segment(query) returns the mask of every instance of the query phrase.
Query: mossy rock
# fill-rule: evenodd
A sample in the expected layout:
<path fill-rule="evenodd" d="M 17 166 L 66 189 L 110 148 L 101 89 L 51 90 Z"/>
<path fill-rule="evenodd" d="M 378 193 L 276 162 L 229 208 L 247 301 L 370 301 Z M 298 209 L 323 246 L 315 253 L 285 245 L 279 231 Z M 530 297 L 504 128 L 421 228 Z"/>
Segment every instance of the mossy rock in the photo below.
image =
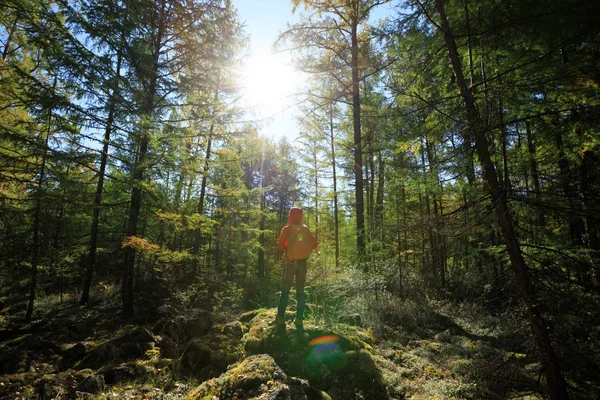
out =
<path fill-rule="evenodd" d="M 32 386 L 36 388 L 41 398 L 53 399 L 57 397 L 61 391 L 61 382 L 60 377 L 56 374 L 45 374 L 38 378 L 33 381 Z"/>
<path fill-rule="evenodd" d="M 93 394 L 103 391 L 105 386 L 105 382 L 104 375 L 91 375 L 86 377 L 83 381 L 79 383 L 76 389 L 79 392 L 83 392 Z"/>
<path fill-rule="evenodd" d="M 260 313 L 266 311 L 264 310 L 256 309 L 258 310 L 252 310 L 241 314 L 238 320 L 243 323 L 247 323 L 249 322 Z"/>
<path fill-rule="evenodd" d="M 303 330 L 288 323 L 285 330 L 268 325 L 275 317 L 275 310 L 261 310 L 249 323 L 249 331 L 243 336 L 244 349 L 247 355 L 260 354 L 268 354 L 290 375 L 308 379 L 313 385 L 329 392 L 336 393 L 335 397 L 343 399 L 359 397 L 367 399 L 385 399 L 387 395 L 381 372 L 378 367 L 372 354 L 374 339 L 370 333 L 358 327 L 341 324 L 336 324 L 326 328 L 305 320 Z"/>
<path fill-rule="evenodd" d="M 210 400 L 215 398 L 230 399 L 235 398 L 240 400 L 247 399 L 287 399 L 298 400 L 302 399 L 317 400 L 331 399 L 326 394 L 310 386 L 307 381 L 296 378 L 289 378 L 270 356 L 263 354 L 250 356 L 232 367 L 225 373 L 219 377 L 205 382 L 188 394 L 187 400 Z"/>
<path fill-rule="evenodd" d="M 181 364 L 183 371 L 204 380 L 215 377 L 226 370 L 228 366 L 238 361 L 242 355 L 242 350 L 239 340 L 234 335 L 212 334 L 202 338 L 194 339 L 188 343 L 181 357 Z"/>
<path fill-rule="evenodd" d="M 146 366 L 133 362 L 117 365 L 113 365 L 102 368 L 99 372 L 104 378 L 104 382 L 107 384 L 116 384 L 133 381 L 140 382 L 144 381 L 148 376 L 150 372 Z"/>
<path fill-rule="evenodd" d="M 281 328 L 274 326 L 268 324 L 275 319 L 276 314 L 276 310 L 260 310 L 249 322 L 249 331 L 243 336 L 242 341 L 246 354 L 250 355 L 255 354 L 261 354 L 265 353 L 271 355 L 285 351 L 289 348 L 287 338 L 285 334 L 281 335 Z"/>
<path fill-rule="evenodd" d="M 321 338 L 331 338 L 335 339 L 336 344 L 342 352 L 364 349 L 371 350 L 371 345 L 366 341 L 371 341 L 368 334 L 359 328 L 338 324 L 327 330 L 306 320 L 302 329 L 288 323 L 289 328 L 284 329 L 268 324 L 275 319 L 276 310 L 261 310 L 249 323 L 248 332 L 243 336 L 242 341 L 246 355 L 259 354 L 270 354 L 279 362 L 281 356 L 295 358 L 299 355 L 308 356 L 311 341 Z"/>
<path fill-rule="evenodd" d="M 63 355 L 61 365 L 64 368 L 71 366 L 76 362 L 82 359 L 90 347 L 88 343 L 80 342 L 69 347 L 63 351 Z"/>
<path fill-rule="evenodd" d="M 158 338 L 145 328 L 141 326 L 136 326 L 128 325 L 119 330 L 116 334 L 115 337 L 97 345 L 90 350 L 81 361 L 76 364 L 76 369 L 88 368 L 97 369 L 108 363 L 113 364 L 143 358 L 147 350 L 153 348 L 158 342 Z"/>
<path fill-rule="evenodd" d="M 180 311 L 177 315 L 160 318 L 151 330 L 156 333 L 168 337 L 171 341 L 185 342 L 191 339 L 202 336 L 208 333 L 213 326 L 213 317 L 211 313 L 205 310 L 199 309 L 189 309 L 191 310 Z"/>
<path fill-rule="evenodd" d="M 11 351 L 5 351 L 1 349 L 0 353 L 4 353 L 0 357 L 0 375 L 9 374 L 14 374 L 18 372 L 21 368 L 24 368 L 25 362 L 27 355 L 25 352 Z"/>
<path fill-rule="evenodd" d="M 210 365 L 211 357 L 211 349 L 209 344 L 204 340 L 200 339 L 196 339 L 188 343 L 181 357 L 181 367 L 192 373 L 197 372 Z"/>
<path fill-rule="evenodd" d="M 55 353 L 61 350 L 56 344 L 44 339 L 38 335 L 26 334 L 5 342 L 0 347 L 0 375 L 5 374 L 12 374 L 20 372 L 28 372 L 30 368 L 30 363 L 55 362 Z"/>
<path fill-rule="evenodd" d="M 234 321 L 224 325 L 220 330 L 223 334 L 234 337 L 237 339 L 241 339 L 243 336 L 246 330 L 243 324 L 239 321 Z"/>

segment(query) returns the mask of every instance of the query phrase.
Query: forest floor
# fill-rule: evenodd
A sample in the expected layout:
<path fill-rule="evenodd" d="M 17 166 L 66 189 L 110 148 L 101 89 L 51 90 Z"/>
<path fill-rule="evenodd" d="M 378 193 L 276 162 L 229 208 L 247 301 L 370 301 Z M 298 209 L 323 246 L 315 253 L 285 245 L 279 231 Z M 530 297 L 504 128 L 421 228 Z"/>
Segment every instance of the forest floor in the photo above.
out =
<path fill-rule="evenodd" d="M 105 300 L 85 307 L 70 302 L 41 304 L 48 311 L 38 312 L 36 320 L 26 325 L 22 324 L 23 310 L 11 308 L 0 311 L 0 399 L 179 399 L 420 399 L 541 398 L 536 393 L 541 390 L 539 365 L 534 354 L 530 354 L 522 320 L 508 316 L 482 316 L 475 308 L 447 303 L 403 301 L 403 306 L 375 324 L 366 323 L 360 315 L 346 316 L 334 324 L 308 318 L 302 329 L 295 327 L 291 312 L 285 331 L 268 325 L 274 317 L 274 309 L 258 309 L 239 314 L 234 318 L 226 318 L 198 308 L 181 309 L 173 305 L 165 305 L 125 322 L 120 319 L 118 296 L 108 296 Z"/>

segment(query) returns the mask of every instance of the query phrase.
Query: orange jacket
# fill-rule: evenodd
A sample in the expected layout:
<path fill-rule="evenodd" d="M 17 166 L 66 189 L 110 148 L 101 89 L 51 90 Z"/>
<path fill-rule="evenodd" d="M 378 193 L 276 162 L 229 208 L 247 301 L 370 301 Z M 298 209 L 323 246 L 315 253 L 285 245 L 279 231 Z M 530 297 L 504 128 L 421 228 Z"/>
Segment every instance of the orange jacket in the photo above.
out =
<path fill-rule="evenodd" d="M 288 225 L 282 228 L 280 235 L 277 241 L 277 243 L 279 250 L 286 251 L 288 246 L 288 242 L 290 237 L 291 231 L 291 226 L 293 223 L 302 224 L 302 209 L 300 208 L 294 207 L 290 209 L 288 219 Z M 314 251 L 318 246 L 318 242 L 311 231 L 311 243 Z M 288 263 L 293 263 L 293 261 L 288 261 Z"/>

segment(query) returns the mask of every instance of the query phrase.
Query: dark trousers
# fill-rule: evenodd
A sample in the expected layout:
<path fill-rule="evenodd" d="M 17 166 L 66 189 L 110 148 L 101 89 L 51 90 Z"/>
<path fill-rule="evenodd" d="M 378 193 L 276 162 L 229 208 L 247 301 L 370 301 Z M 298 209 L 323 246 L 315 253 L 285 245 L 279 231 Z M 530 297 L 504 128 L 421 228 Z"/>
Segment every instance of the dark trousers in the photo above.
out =
<path fill-rule="evenodd" d="M 285 311 L 288 303 L 290 290 L 295 276 L 296 282 L 296 287 L 297 309 L 296 314 L 298 319 L 302 319 L 305 307 L 305 294 L 304 289 L 307 270 L 307 259 L 294 261 L 296 262 L 292 264 L 283 263 L 281 290 L 277 315 L 280 316 L 285 316 Z"/>

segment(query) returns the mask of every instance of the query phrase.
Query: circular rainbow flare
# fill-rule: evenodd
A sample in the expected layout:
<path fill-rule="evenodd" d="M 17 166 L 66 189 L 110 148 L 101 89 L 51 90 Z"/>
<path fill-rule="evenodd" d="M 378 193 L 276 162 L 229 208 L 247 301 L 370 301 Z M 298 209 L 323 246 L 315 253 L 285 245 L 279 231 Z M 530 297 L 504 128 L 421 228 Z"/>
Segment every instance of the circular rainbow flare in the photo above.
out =
<path fill-rule="evenodd" d="M 309 349 L 308 360 L 313 361 L 328 361 L 336 359 L 342 356 L 343 352 L 340 346 L 340 338 L 336 335 L 326 335 L 311 340 L 309 343 Z"/>

